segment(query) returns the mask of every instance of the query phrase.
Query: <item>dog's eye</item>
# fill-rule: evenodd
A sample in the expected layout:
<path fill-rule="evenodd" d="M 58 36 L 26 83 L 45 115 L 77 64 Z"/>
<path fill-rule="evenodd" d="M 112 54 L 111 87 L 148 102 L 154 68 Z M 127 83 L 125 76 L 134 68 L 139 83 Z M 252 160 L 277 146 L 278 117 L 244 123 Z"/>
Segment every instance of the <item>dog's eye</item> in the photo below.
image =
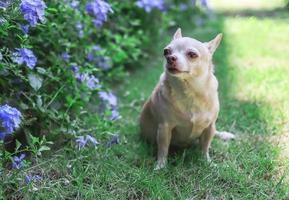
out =
<path fill-rule="evenodd" d="M 170 55 L 171 54 L 171 50 L 169 48 L 165 48 L 164 51 L 164 56 Z"/>
<path fill-rule="evenodd" d="M 193 59 L 193 58 L 197 58 L 198 56 L 198 54 L 192 51 L 189 51 L 187 54 L 189 57 Z"/>

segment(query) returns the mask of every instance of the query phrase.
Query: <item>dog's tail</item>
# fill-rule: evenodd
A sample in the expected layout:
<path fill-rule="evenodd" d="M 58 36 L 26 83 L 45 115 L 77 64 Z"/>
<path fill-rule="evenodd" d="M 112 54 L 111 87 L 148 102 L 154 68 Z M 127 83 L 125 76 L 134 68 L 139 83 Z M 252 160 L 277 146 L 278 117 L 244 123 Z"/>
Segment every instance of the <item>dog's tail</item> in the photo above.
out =
<path fill-rule="evenodd" d="M 215 137 L 216 136 L 222 140 L 225 141 L 233 140 L 237 137 L 232 133 L 223 131 L 216 131 L 215 133 Z"/>

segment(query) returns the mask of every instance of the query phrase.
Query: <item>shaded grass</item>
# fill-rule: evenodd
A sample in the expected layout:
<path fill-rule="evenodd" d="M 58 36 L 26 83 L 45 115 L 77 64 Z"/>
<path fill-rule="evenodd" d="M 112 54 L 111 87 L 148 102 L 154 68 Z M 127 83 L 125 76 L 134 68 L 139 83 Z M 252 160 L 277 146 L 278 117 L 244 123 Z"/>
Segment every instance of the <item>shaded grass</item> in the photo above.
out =
<path fill-rule="evenodd" d="M 221 110 L 217 124 L 218 129 L 235 132 L 238 136 L 238 140 L 228 143 L 224 143 L 216 139 L 212 142 L 211 156 L 217 166 L 211 166 L 204 162 L 195 148 L 187 149 L 170 156 L 168 167 L 162 171 L 154 172 L 153 167 L 155 163 L 154 151 L 152 147 L 144 143 L 138 136 L 138 128 L 137 121 L 142 105 L 151 92 L 157 81 L 162 70 L 162 62 L 161 49 L 169 42 L 171 33 L 165 34 L 153 48 L 160 49 L 156 55 L 150 55 L 149 59 L 143 61 L 142 68 L 134 72 L 122 85 L 118 86 L 118 93 L 120 97 L 120 109 L 123 119 L 116 124 L 104 124 L 92 120 L 98 128 L 94 135 L 104 144 L 109 137 L 107 130 L 114 133 L 118 132 L 121 137 L 121 144 L 108 148 L 101 144 L 98 149 L 86 148 L 79 151 L 75 150 L 73 142 L 57 152 L 49 159 L 38 160 L 34 167 L 27 170 L 37 171 L 43 175 L 44 179 L 42 183 L 32 185 L 28 188 L 22 188 L 11 196 L 18 194 L 26 199 L 153 199 L 286 199 L 289 195 L 288 183 L 283 180 L 283 170 L 280 176 L 276 176 L 278 165 L 287 166 L 284 162 L 277 160 L 281 150 L 266 139 L 274 135 L 282 135 L 284 130 L 284 123 L 288 123 L 289 117 L 287 109 L 289 96 L 288 64 L 289 60 L 288 49 L 289 37 L 288 14 L 286 18 L 261 20 L 256 18 L 223 18 L 219 16 L 214 20 L 205 22 L 205 26 L 191 31 L 189 23 L 185 21 L 180 25 L 183 29 L 184 35 L 192 36 L 202 41 L 206 41 L 213 38 L 218 32 L 224 32 L 224 40 L 215 55 L 216 73 L 219 83 Z"/>

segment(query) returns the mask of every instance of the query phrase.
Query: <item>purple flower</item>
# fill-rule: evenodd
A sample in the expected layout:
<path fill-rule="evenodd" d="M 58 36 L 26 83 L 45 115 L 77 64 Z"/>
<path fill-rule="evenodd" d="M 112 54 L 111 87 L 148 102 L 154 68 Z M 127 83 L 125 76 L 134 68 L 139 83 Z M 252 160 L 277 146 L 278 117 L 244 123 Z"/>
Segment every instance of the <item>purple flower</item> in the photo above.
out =
<path fill-rule="evenodd" d="M 110 58 L 98 55 L 99 56 L 94 56 L 93 52 L 89 52 L 86 56 L 86 59 L 90 62 L 94 63 L 96 67 L 97 67 L 105 71 L 106 70 L 108 70 L 111 66 L 111 62 Z"/>
<path fill-rule="evenodd" d="M 70 56 L 67 52 L 63 52 L 61 55 L 61 58 L 66 62 L 68 62 L 70 58 Z"/>
<path fill-rule="evenodd" d="M 86 81 L 88 78 L 88 74 L 86 73 L 76 73 L 75 76 L 76 79 L 80 82 Z"/>
<path fill-rule="evenodd" d="M 4 0 L 0 1 L 0 9 L 6 10 L 6 8 L 12 3 L 8 0 L 5 0 L 3 1 Z"/>
<path fill-rule="evenodd" d="M 28 34 L 29 30 L 29 25 L 20 25 L 20 28 L 22 32 L 26 35 Z"/>
<path fill-rule="evenodd" d="M 206 8 L 208 8 L 208 4 L 207 0 L 200 0 L 201 5 Z"/>
<path fill-rule="evenodd" d="M 3 140 L 5 138 L 6 134 L 5 132 L 1 132 L 0 130 L 0 140 Z"/>
<path fill-rule="evenodd" d="M 81 30 L 82 29 L 82 25 L 80 21 L 79 20 L 76 24 L 76 26 L 75 26 L 77 30 Z"/>
<path fill-rule="evenodd" d="M 72 73 L 77 73 L 79 70 L 78 66 L 74 64 L 73 63 L 70 67 L 70 69 L 74 72 Z"/>
<path fill-rule="evenodd" d="M 114 95 L 110 92 L 101 91 L 99 92 L 98 93 L 101 99 L 102 100 L 107 103 L 112 107 L 116 107 L 117 105 L 117 99 L 115 95 Z"/>
<path fill-rule="evenodd" d="M 103 70 L 108 70 L 111 66 L 111 62 L 110 58 L 106 57 L 98 56 L 96 59 L 96 65 Z"/>
<path fill-rule="evenodd" d="M 28 185 L 31 181 L 31 176 L 27 175 L 25 175 L 24 180 L 25 184 Z"/>
<path fill-rule="evenodd" d="M 94 59 L 94 53 L 99 51 L 103 49 L 98 45 L 93 45 L 92 48 L 92 50 L 88 53 L 86 57 L 88 61 L 92 62 Z"/>
<path fill-rule="evenodd" d="M 102 0 L 94 0 L 88 3 L 87 3 L 85 7 L 88 14 L 92 15 L 94 18 L 93 22 L 96 27 L 99 28 L 100 28 L 107 19 L 107 15 L 110 11 L 111 13 L 113 12 L 110 5 L 106 2 Z"/>
<path fill-rule="evenodd" d="M 25 20 L 27 20 L 32 27 L 35 27 L 38 22 L 38 21 L 43 22 L 44 20 L 44 11 L 46 7 L 45 3 L 41 0 L 21 0 L 20 7 L 20 11 L 23 16 Z"/>
<path fill-rule="evenodd" d="M 24 178 L 24 181 L 27 186 L 31 181 L 34 181 L 39 182 L 43 180 L 43 177 L 39 175 L 32 175 L 34 176 L 28 175 L 26 174 Z"/>
<path fill-rule="evenodd" d="M 78 136 L 76 140 L 77 146 L 78 144 L 78 149 L 80 149 L 86 146 L 88 143 L 89 142 L 93 144 L 95 146 L 99 144 L 95 138 L 90 135 L 87 135 L 86 138 L 83 136 Z"/>
<path fill-rule="evenodd" d="M 82 26 L 81 22 L 78 21 L 75 26 L 78 32 L 78 35 L 81 39 L 82 38 L 84 34 L 83 30 L 83 26 Z"/>
<path fill-rule="evenodd" d="M 111 147 L 112 145 L 119 144 L 119 135 L 115 134 L 116 135 L 112 135 L 112 136 L 109 141 L 108 141 L 106 145 L 107 147 Z"/>
<path fill-rule="evenodd" d="M 94 59 L 93 53 L 89 52 L 86 56 L 86 59 L 90 62 L 92 62 Z"/>
<path fill-rule="evenodd" d="M 21 154 L 19 157 L 15 156 L 13 157 L 12 162 L 12 168 L 15 169 L 20 169 L 23 164 L 23 159 L 25 158 L 25 154 Z"/>
<path fill-rule="evenodd" d="M 86 80 L 86 84 L 89 89 L 92 90 L 100 88 L 99 81 L 95 76 L 91 75 L 87 77 Z"/>
<path fill-rule="evenodd" d="M 34 175 L 32 178 L 36 181 L 40 181 L 44 178 L 42 176 L 38 175 Z"/>
<path fill-rule="evenodd" d="M 84 136 L 78 136 L 75 142 L 77 143 L 78 147 L 78 149 L 80 149 L 84 147 L 87 143 L 87 140 L 84 139 Z"/>
<path fill-rule="evenodd" d="M 99 51 L 103 49 L 98 45 L 93 45 L 92 48 L 93 51 Z"/>
<path fill-rule="evenodd" d="M 70 68 L 72 71 L 75 77 L 79 82 L 83 82 L 86 78 L 87 75 L 85 74 L 80 73 L 79 71 L 79 67 L 77 65 L 73 64 L 70 66 Z"/>
<path fill-rule="evenodd" d="M 34 178 L 33 179 L 37 181 L 40 181 L 44 178 L 42 176 L 36 175 L 32 177 Z"/>
<path fill-rule="evenodd" d="M 115 95 L 114 95 L 110 92 L 101 91 L 99 92 L 98 93 L 102 101 L 106 103 L 106 108 L 109 108 L 111 112 L 110 120 L 115 120 L 119 118 L 120 117 L 118 112 L 117 109 L 117 99 Z"/>
<path fill-rule="evenodd" d="M 110 119 L 111 120 L 113 121 L 118 119 L 120 117 L 119 113 L 115 107 L 114 106 L 111 110 L 111 114 Z"/>
<path fill-rule="evenodd" d="M 87 142 L 90 142 L 95 146 L 99 144 L 100 144 L 95 138 L 90 135 L 87 135 L 86 140 L 87 138 Z"/>
<path fill-rule="evenodd" d="M 143 8 L 147 13 L 150 13 L 153 8 L 155 8 L 161 11 L 165 10 L 164 9 L 164 0 L 137 0 L 136 4 L 139 8 Z"/>
<path fill-rule="evenodd" d="M 21 64 L 25 63 L 28 68 L 33 69 L 35 67 L 37 60 L 37 59 L 31 50 L 30 50 L 26 48 L 16 48 L 16 50 L 13 54 L 13 58 L 14 62 L 21 65 Z"/>
<path fill-rule="evenodd" d="M 0 120 L 2 127 L 4 130 L 4 131 L 0 133 L 0 140 L 4 139 L 5 135 L 7 134 L 11 134 L 15 129 L 19 128 L 21 121 L 21 113 L 15 108 L 13 108 L 6 104 L 7 105 L 1 106 L 0 107 Z"/>
<path fill-rule="evenodd" d="M 200 2 L 201 6 L 205 8 L 208 16 L 211 17 L 213 16 L 212 10 L 210 8 L 208 4 L 208 1 L 206 0 L 200 0 Z"/>
<path fill-rule="evenodd" d="M 75 9 L 78 7 L 79 3 L 80 2 L 76 0 L 72 0 L 70 4 L 71 9 L 72 8 Z"/>
<path fill-rule="evenodd" d="M 85 80 L 86 85 L 90 90 L 94 90 L 99 88 L 101 87 L 99 83 L 99 81 L 94 75 L 90 75 L 86 73 L 80 73 L 79 70 L 78 66 L 74 64 L 72 64 L 71 67 L 70 67 L 73 72 L 75 77 L 79 82 L 84 82 Z"/>

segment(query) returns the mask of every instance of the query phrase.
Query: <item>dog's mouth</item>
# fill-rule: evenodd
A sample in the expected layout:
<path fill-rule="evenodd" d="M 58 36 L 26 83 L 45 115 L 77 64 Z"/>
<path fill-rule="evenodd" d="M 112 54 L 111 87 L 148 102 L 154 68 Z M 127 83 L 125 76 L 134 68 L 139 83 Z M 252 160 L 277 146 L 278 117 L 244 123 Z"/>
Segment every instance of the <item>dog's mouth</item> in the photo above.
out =
<path fill-rule="evenodd" d="M 175 74 L 181 73 L 181 71 L 174 67 L 169 67 L 168 70 L 170 73 Z"/>
<path fill-rule="evenodd" d="M 178 74 L 182 72 L 182 70 L 181 72 L 178 68 L 170 66 L 168 67 L 167 68 L 168 72 L 172 74 Z"/>

